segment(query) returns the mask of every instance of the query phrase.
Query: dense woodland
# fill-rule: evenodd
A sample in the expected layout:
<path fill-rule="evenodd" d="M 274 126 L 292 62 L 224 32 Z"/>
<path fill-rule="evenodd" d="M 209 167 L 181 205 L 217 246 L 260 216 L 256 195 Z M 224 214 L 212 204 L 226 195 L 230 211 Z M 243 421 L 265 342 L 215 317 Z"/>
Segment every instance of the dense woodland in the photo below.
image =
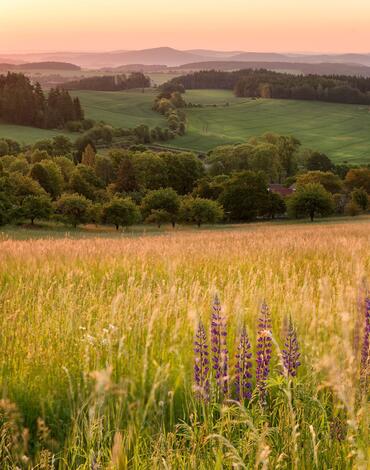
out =
<path fill-rule="evenodd" d="M 79 99 L 71 97 L 68 91 L 60 89 L 51 89 L 46 97 L 39 83 L 33 84 L 27 77 L 22 74 L 14 73 L 9 73 L 5 76 L 0 74 L 0 119 L 8 123 L 33 126 L 43 128 L 62 128 L 70 121 L 80 121 L 84 119 L 84 114 Z"/>
<path fill-rule="evenodd" d="M 261 69 L 259 70 L 248 69 L 231 72 L 215 71 L 201 71 L 175 78 L 163 85 L 162 89 L 179 86 L 185 89 L 222 89 L 233 90 L 236 96 L 243 97 L 310 100 L 354 104 L 370 104 L 370 78 L 350 76 L 333 75 L 329 76 L 311 75 L 298 75 L 275 72 Z"/>
<path fill-rule="evenodd" d="M 67 82 L 62 85 L 64 89 L 71 90 L 83 90 L 106 91 L 119 91 L 138 88 L 143 88 L 150 87 L 150 78 L 140 72 L 134 72 L 129 75 L 121 74 L 117 75 L 95 76 Z"/>
<path fill-rule="evenodd" d="M 370 189 L 370 167 L 357 168 L 344 165 L 335 166 L 325 154 L 301 149 L 300 142 L 292 137 L 268 134 L 250 139 L 246 144 L 217 147 L 203 161 L 192 153 L 163 151 L 156 152 L 138 144 L 126 149 L 111 149 L 107 155 L 100 155 L 90 143 L 74 144 L 64 136 L 38 142 L 32 147 L 24 147 L 8 139 L 0 140 L 0 224 L 21 223 L 52 219 L 75 226 L 85 223 L 101 223 L 114 225 L 117 229 L 141 222 L 159 225 L 185 223 L 200 225 L 224 221 L 249 221 L 258 218 L 273 218 L 277 216 L 306 217 L 326 216 L 334 213 L 355 215 L 368 210 Z M 282 197 L 281 192 L 272 189 L 277 187 L 290 189 L 288 197 Z"/>

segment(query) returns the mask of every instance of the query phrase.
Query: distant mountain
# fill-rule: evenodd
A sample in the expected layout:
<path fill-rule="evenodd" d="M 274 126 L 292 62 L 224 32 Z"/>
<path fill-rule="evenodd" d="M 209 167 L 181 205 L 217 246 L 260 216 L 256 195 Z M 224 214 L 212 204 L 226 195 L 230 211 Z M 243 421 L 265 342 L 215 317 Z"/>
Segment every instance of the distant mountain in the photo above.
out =
<path fill-rule="evenodd" d="M 54 70 L 52 71 L 64 70 L 77 71 L 81 70 L 81 67 L 70 63 L 60 62 L 56 62 L 52 61 L 50 62 L 35 62 L 22 64 L 16 66 L 17 69 L 26 70 Z"/>
<path fill-rule="evenodd" d="M 2 54 L 0 61 L 5 63 L 38 62 L 65 62 L 75 64 L 85 68 L 100 68 L 124 66 L 132 64 L 153 65 L 166 65 L 170 67 L 178 66 L 194 62 L 220 61 L 247 62 L 272 62 L 317 63 L 343 63 L 370 66 L 370 54 L 306 54 L 263 52 L 219 51 L 204 49 L 178 50 L 170 47 L 158 47 L 149 49 L 126 51 L 128 50 L 119 50 L 103 52 L 58 52 L 23 54 Z"/>
<path fill-rule="evenodd" d="M 329 75 L 354 75 L 370 77 L 370 67 L 355 64 L 327 63 L 279 62 L 268 61 L 264 62 L 254 61 L 247 62 L 241 61 L 208 61 L 206 62 L 199 62 L 187 64 L 177 67 L 178 71 L 192 71 L 209 70 L 228 71 L 245 69 L 249 68 L 256 69 L 262 68 L 275 71 L 285 71 L 293 73 Z"/>
<path fill-rule="evenodd" d="M 81 67 L 73 64 L 61 62 L 33 62 L 27 63 L 17 65 L 6 63 L 0 63 L 0 70 L 10 70 L 31 71 L 35 70 L 56 71 L 62 71 L 60 70 L 69 71 L 77 71 L 81 70 Z"/>

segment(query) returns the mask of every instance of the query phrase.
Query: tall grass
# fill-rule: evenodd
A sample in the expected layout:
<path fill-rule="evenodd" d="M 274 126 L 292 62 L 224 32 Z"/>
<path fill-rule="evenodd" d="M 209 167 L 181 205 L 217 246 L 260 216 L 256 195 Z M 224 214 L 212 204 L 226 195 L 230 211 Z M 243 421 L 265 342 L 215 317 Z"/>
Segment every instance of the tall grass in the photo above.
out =
<path fill-rule="evenodd" d="M 125 469 L 293 468 L 297 469 L 366 468 L 368 461 L 368 405 L 365 386 L 359 382 L 363 317 L 358 305 L 359 289 L 370 272 L 370 233 L 368 225 L 352 223 L 342 225 L 261 227 L 252 231 L 185 233 L 148 238 L 120 239 L 3 241 L 0 252 L 0 364 L 2 399 L 0 403 L 0 468 Z M 259 308 L 265 298 L 271 310 L 274 349 L 266 391 L 266 405 L 254 399 L 241 403 L 231 400 L 202 402 L 193 393 L 193 350 L 194 334 L 201 319 L 209 333 L 212 298 L 217 291 L 228 326 L 227 342 L 232 366 L 242 325 L 247 329 L 255 358 Z M 298 376 L 290 381 L 280 373 L 279 348 L 283 349 L 285 321 L 290 316 L 298 337 L 301 355 Z"/>

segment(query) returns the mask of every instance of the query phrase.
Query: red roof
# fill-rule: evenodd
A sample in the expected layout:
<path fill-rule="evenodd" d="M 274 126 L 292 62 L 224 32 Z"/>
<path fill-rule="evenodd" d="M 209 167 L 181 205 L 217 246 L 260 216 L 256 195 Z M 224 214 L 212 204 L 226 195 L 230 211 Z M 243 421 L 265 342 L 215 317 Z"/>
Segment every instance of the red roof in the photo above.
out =
<path fill-rule="evenodd" d="M 269 187 L 269 191 L 279 194 L 283 197 L 285 197 L 293 194 L 294 193 L 294 189 L 291 187 L 286 187 L 280 184 L 274 183 L 276 184 L 270 184 Z"/>

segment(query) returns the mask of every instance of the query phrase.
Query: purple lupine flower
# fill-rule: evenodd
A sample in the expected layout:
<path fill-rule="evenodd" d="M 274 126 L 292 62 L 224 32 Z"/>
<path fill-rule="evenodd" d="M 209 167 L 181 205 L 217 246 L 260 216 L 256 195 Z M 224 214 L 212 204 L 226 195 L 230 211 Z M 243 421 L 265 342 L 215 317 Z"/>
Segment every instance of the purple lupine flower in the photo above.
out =
<path fill-rule="evenodd" d="M 365 302 L 365 323 L 364 334 L 361 352 L 361 370 L 360 368 L 361 380 L 367 385 L 367 377 L 369 373 L 370 361 L 370 350 L 369 352 L 370 344 L 370 297 L 366 297 Z"/>
<path fill-rule="evenodd" d="M 194 344 L 195 345 L 194 350 L 195 357 L 194 370 L 194 381 L 195 385 L 194 387 L 196 394 L 197 398 L 203 400 L 208 401 L 209 397 L 210 388 L 209 375 L 209 356 L 207 340 L 206 333 L 204 326 L 202 322 L 200 322 L 197 331 Z"/>
<path fill-rule="evenodd" d="M 252 393 L 252 385 L 250 380 L 252 377 L 251 371 L 252 365 L 251 359 L 252 355 L 251 350 L 251 345 L 247 333 L 245 326 L 243 328 L 240 335 L 239 342 L 236 355 L 235 376 L 235 390 L 237 398 L 240 402 L 246 399 L 250 400 Z"/>
<path fill-rule="evenodd" d="M 257 366 L 256 367 L 256 384 L 259 394 L 260 400 L 264 403 L 266 394 L 266 383 L 269 373 L 269 367 L 271 359 L 272 348 L 271 327 L 271 321 L 269 309 L 266 303 L 264 302 L 261 308 L 261 314 L 259 319 L 257 344 L 256 359 Z"/>
<path fill-rule="evenodd" d="M 219 390 L 226 396 L 228 392 L 228 352 L 226 340 L 227 333 L 226 326 L 226 322 L 221 313 L 221 307 L 217 294 L 214 299 L 211 323 L 211 344 L 213 368 L 215 377 Z"/>
<path fill-rule="evenodd" d="M 296 331 L 290 318 L 288 330 L 285 342 L 285 348 L 282 352 L 283 365 L 288 378 L 297 376 L 297 370 L 300 364 L 299 359 L 300 356 L 298 340 L 297 339 Z"/>

